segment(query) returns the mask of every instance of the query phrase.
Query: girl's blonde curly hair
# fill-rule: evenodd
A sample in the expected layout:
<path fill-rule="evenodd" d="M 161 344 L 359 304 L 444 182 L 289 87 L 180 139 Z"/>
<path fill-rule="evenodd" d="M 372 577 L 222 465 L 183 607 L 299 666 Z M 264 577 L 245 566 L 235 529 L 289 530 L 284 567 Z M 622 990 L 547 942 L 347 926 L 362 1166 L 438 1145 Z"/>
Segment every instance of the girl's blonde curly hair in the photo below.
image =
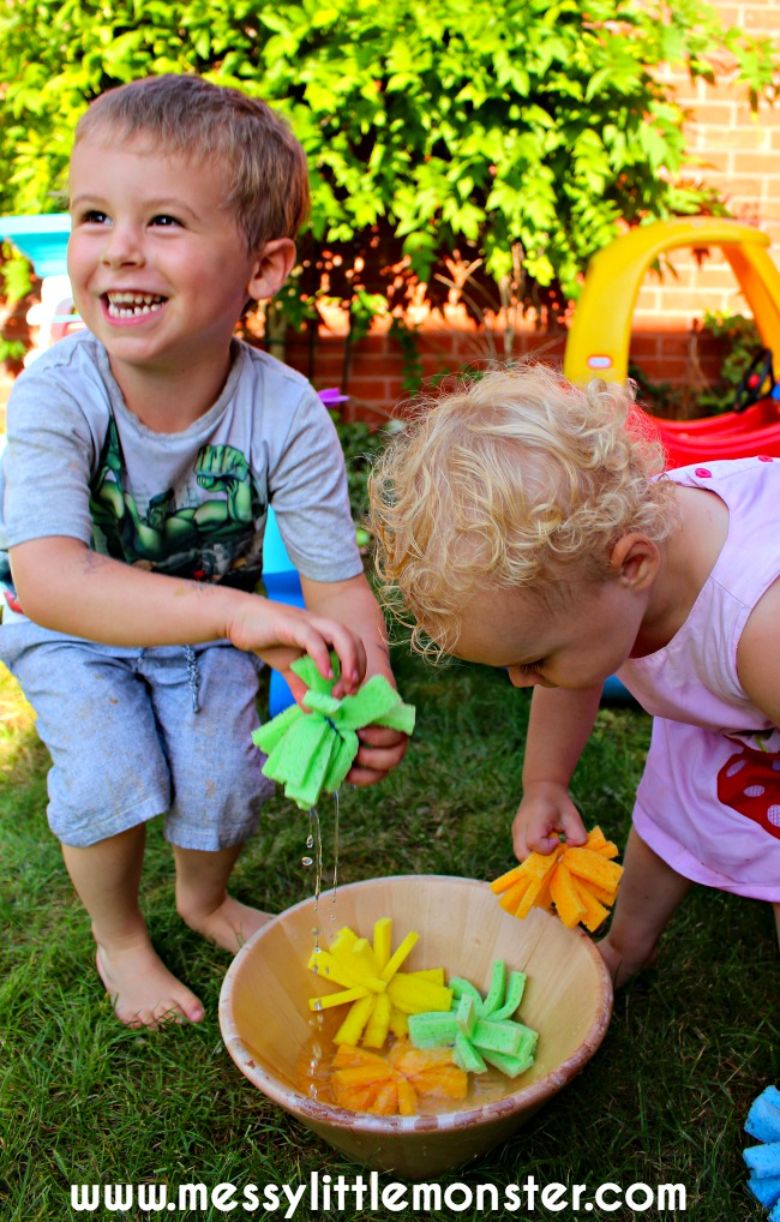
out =
<path fill-rule="evenodd" d="M 675 521 L 669 484 L 652 477 L 663 469 L 663 451 L 642 425 L 632 389 L 595 380 L 581 390 L 547 367 L 530 363 L 508 370 L 492 371 L 437 398 L 423 400 L 410 423 L 379 459 L 370 481 L 372 525 L 377 541 L 377 570 L 384 585 L 387 605 L 394 608 L 398 593 L 414 617 L 411 645 L 422 653 L 452 649 L 457 639 L 459 607 L 478 590 L 532 587 L 543 595 L 565 587 L 573 573 L 601 581 L 609 577 L 611 548 L 623 533 L 637 531 L 660 543 L 670 532 Z"/>

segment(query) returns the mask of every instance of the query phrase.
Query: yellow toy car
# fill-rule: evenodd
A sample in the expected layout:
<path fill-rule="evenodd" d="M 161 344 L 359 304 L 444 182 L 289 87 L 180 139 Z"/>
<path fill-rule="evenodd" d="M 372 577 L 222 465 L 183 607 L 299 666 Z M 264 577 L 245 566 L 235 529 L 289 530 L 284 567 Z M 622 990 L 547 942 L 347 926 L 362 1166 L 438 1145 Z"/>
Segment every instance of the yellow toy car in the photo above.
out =
<path fill-rule="evenodd" d="M 733 220 L 708 217 L 695 217 L 656 222 L 628 231 L 592 258 L 569 333 L 564 360 L 564 374 L 574 382 L 584 383 L 595 377 L 620 382 L 627 377 L 632 317 L 643 278 L 651 264 L 664 252 L 681 247 L 719 246 L 729 262 L 755 320 L 765 349 L 743 379 L 745 393 L 735 411 L 695 421 L 656 421 L 672 468 L 707 459 L 746 457 L 761 454 L 780 457 L 780 384 L 775 386 L 771 354 L 780 354 L 780 275 L 768 252 L 769 238 L 765 233 Z"/>

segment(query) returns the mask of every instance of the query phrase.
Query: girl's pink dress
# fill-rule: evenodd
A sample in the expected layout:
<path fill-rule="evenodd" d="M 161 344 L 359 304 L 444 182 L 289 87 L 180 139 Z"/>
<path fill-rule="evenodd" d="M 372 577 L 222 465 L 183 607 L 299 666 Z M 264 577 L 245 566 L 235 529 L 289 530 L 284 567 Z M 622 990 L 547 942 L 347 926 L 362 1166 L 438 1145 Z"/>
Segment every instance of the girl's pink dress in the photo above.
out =
<path fill-rule="evenodd" d="M 780 903 L 780 731 L 748 698 L 737 675 L 737 646 L 752 609 L 780 574 L 780 460 L 758 458 L 700 463 L 668 474 L 679 485 L 711 490 L 721 497 L 730 511 L 727 540 L 685 623 L 663 649 L 645 657 L 626 661 L 618 677 L 654 719 L 651 744 L 634 811 L 634 825 L 641 838 L 676 871 L 691 880 L 748 897 Z M 780 622 L 776 642 L 780 651 Z"/>

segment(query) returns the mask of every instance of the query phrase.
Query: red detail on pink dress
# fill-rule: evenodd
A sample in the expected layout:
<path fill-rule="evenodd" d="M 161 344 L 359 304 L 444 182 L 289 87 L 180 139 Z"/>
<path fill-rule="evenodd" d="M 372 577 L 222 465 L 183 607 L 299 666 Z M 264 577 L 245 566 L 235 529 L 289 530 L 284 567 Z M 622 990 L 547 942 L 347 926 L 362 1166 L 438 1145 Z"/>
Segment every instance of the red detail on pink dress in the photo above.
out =
<path fill-rule="evenodd" d="M 720 801 L 758 824 L 771 835 L 780 839 L 780 753 L 763 752 L 746 747 L 741 753 L 730 756 L 717 775 L 717 794 Z"/>
<path fill-rule="evenodd" d="M 702 478 L 712 478 L 712 472 L 706 468 L 700 467 L 696 468 L 694 472 L 695 476 Z"/>
<path fill-rule="evenodd" d="M 758 456 L 758 461 L 765 462 L 774 462 L 773 457 L 765 455 Z"/>

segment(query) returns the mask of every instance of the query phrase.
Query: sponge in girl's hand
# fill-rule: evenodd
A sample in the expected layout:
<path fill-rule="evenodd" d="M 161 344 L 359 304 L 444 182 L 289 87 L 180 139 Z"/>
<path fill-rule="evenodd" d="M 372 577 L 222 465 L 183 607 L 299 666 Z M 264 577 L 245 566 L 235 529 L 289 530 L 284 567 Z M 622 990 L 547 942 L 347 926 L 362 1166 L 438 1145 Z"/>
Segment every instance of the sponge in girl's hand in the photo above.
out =
<path fill-rule="evenodd" d="M 563 840 L 547 856 L 533 851 L 523 862 L 490 883 L 491 888 L 499 897 L 500 904 L 511 914 L 522 920 L 535 905 L 550 910 L 553 906 L 564 924 L 571 928 L 581 922 L 591 932 L 595 932 L 609 914 L 607 909 L 614 903 L 623 868 L 611 859 L 618 855 L 618 848 L 605 838 L 600 828 L 596 827 L 589 833 L 585 847 L 568 846 Z"/>
<path fill-rule="evenodd" d="M 309 689 L 303 698 L 308 714 L 295 704 L 252 733 L 253 741 L 268 757 L 262 769 L 264 775 L 285 786 L 285 795 L 306 811 L 316 804 L 323 789 L 329 793 L 335 792 L 345 779 L 359 748 L 357 730 L 373 724 L 391 728 L 410 735 L 414 729 L 415 708 L 404 702 L 384 676 L 375 674 L 353 695 L 337 699 L 331 694 L 339 675 L 338 655 L 331 654 L 331 663 L 334 679 L 328 680 L 320 674 L 312 658 L 305 656 L 292 663 L 291 668 Z"/>

